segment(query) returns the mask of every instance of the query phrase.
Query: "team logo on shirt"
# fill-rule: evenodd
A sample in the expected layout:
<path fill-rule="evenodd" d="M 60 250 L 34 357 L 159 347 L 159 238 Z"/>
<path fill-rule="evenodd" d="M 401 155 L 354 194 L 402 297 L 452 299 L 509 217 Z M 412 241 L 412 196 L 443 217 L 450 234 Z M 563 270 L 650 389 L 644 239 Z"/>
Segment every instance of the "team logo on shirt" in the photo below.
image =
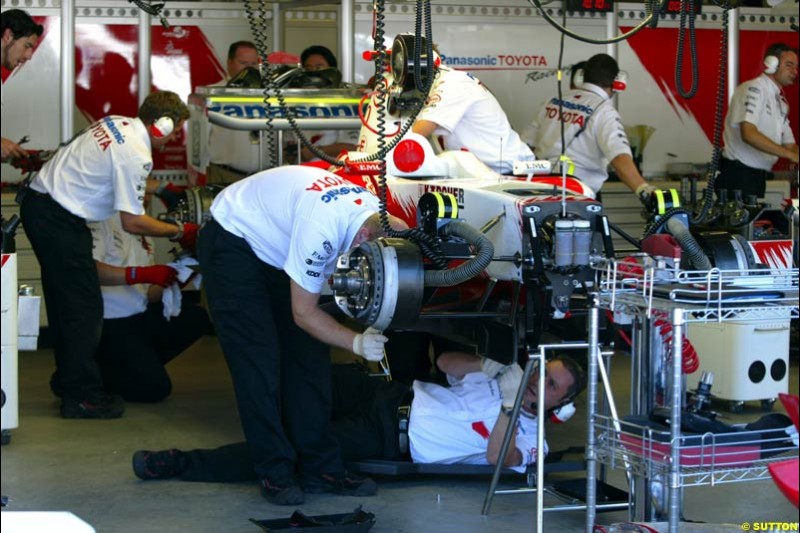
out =
<path fill-rule="evenodd" d="M 151 172 L 153 165 L 152 163 L 147 163 L 143 165 L 143 169 L 147 172 Z"/>
<path fill-rule="evenodd" d="M 434 93 L 428 97 L 425 103 L 426 106 L 434 106 L 437 104 L 441 101 L 441 95 L 438 93 Z"/>
<path fill-rule="evenodd" d="M 326 240 L 323 243 L 323 248 L 328 255 L 330 255 L 333 251 L 333 247 L 330 241 Z"/>
<path fill-rule="evenodd" d="M 312 259 L 308 258 L 305 259 L 305 264 L 309 265 L 310 266 L 323 266 L 325 263 L 322 261 L 316 261 Z"/>
<path fill-rule="evenodd" d="M 306 273 L 306 275 L 317 278 L 321 276 L 320 272 L 313 271 L 311 270 L 307 270 Z"/>

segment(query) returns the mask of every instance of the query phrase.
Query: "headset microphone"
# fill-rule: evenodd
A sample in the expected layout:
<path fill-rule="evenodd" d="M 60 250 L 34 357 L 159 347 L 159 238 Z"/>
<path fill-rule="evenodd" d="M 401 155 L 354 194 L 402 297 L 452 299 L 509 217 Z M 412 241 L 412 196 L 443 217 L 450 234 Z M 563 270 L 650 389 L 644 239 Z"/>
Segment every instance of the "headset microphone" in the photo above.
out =
<path fill-rule="evenodd" d="M 168 116 L 162 116 L 150 125 L 150 132 L 154 138 L 164 138 L 169 136 L 174 131 L 174 122 L 172 118 Z"/>

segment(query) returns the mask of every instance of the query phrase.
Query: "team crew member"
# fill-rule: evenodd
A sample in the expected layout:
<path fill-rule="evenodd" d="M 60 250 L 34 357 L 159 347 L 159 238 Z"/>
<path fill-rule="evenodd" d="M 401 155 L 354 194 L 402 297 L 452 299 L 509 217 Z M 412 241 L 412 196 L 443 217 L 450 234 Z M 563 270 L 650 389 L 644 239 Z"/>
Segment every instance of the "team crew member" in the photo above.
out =
<path fill-rule="evenodd" d="M 126 401 L 157 402 L 170 395 L 173 386 L 164 366 L 212 328 L 207 313 L 200 305 L 183 300 L 179 314 L 166 319 L 162 299 L 164 290 L 177 283 L 177 272 L 172 266 L 155 264 L 153 242 L 149 237 L 134 235 L 123 230 L 120 216 L 116 215 L 108 220 L 89 224 L 93 237 L 93 252 L 102 288 L 104 319 L 97 359 L 105 390 L 121 395 Z"/>
<path fill-rule="evenodd" d="M 103 304 L 98 273 L 92 254 L 92 236 L 86 222 L 104 220 L 120 213 L 122 229 L 133 234 L 168 237 L 188 249 L 193 248 L 197 226 L 187 224 L 183 227 L 159 221 L 145 214 L 143 204 L 145 192 L 155 190 L 158 182 L 146 180 L 152 169 L 152 151 L 168 143 L 189 116 L 188 108 L 175 93 L 158 92 L 149 95 L 140 107 L 137 118 L 108 116 L 93 124 L 55 154 L 32 181 L 21 203 L 22 222 L 40 265 L 49 324 L 54 337 L 56 372 L 53 388 L 62 394 L 61 415 L 67 418 L 115 418 L 122 415 L 125 403 L 118 396 L 105 394 L 100 373 L 95 358 L 103 322 Z"/>
<path fill-rule="evenodd" d="M 533 160 L 535 155 L 512 128 L 505 113 L 492 93 L 476 78 L 470 73 L 439 66 L 428 97 L 411 130 L 426 137 L 442 136 L 444 150 L 467 151 L 471 152 L 486 165 L 501 174 L 510 174 L 515 160 Z"/>
<path fill-rule="evenodd" d="M 340 253 L 382 234 L 377 198 L 366 190 L 321 169 L 295 166 L 266 170 L 223 189 L 210 208 L 213 218 L 200 233 L 199 257 L 213 321 L 233 379 L 240 417 L 264 498 L 275 504 L 300 504 L 305 492 L 331 492 L 360 496 L 375 494 L 377 487 L 372 480 L 356 478 L 344 471 L 338 444 L 328 430 L 330 414 L 330 345 L 350 350 L 370 360 L 381 360 L 386 337 L 369 329 L 361 335 L 341 325 L 317 306 L 320 293 Z"/>
<path fill-rule="evenodd" d="M 43 32 L 43 26 L 37 23 L 24 11 L 17 9 L 13 9 L 0 13 L 0 24 L 2 37 L 0 41 L 0 56 L 3 68 L 11 71 L 31 59 L 34 50 Z M 0 160 L 5 161 L 10 158 L 27 157 L 25 150 L 15 142 L 5 137 L 0 137 Z M 4 107 L 4 99 L 0 96 L 1 101 Z"/>
<path fill-rule="evenodd" d="M 328 156 L 334 157 L 343 151 L 355 151 L 358 140 L 358 130 L 325 130 L 321 131 L 303 131 L 304 135 L 317 147 Z M 312 72 L 331 68 L 338 69 L 338 62 L 334 54 L 326 47 L 319 45 L 312 45 L 301 52 L 301 65 L 304 70 Z M 300 155 L 302 161 L 312 161 L 318 159 L 308 147 L 303 146 Z"/>
<path fill-rule="evenodd" d="M 208 181 L 212 183 L 231 183 L 261 169 L 259 165 L 259 156 L 261 148 L 258 132 L 240 131 L 233 130 L 210 124 L 209 129 L 209 154 Z M 244 70 L 250 68 L 258 70 L 259 66 L 259 55 L 256 47 L 251 41 L 236 41 L 229 46 L 226 67 L 227 76 L 223 82 L 227 84 Z"/>
<path fill-rule="evenodd" d="M 741 190 L 744 197 L 751 194 L 763 199 L 765 193 L 767 176 L 771 177 L 771 169 L 780 157 L 798 163 L 798 148 L 789 123 L 789 105 L 783 93 L 783 88 L 794 83 L 798 72 L 798 52 L 785 44 L 777 43 L 767 49 L 764 60 L 765 70 L 761 75 L 738 86 L 733 94 L 726 118 L 723 135 L 724 147 L 720 168 L 721 173 L 715 182 L 715 189 Z"/>
<path fill-rule="evenodd" d="M 633 160 L 630 146 L 619 114 L 611 102 L 620 72 L 616 60 L 606 54 L 597 54 L 589 59 L 585 65 L 582 87 L 566 92 L 561 101 L 555 97 L 546 102 L 539 111 L 536 118 L 525 133 L 525 140 L 533 147 L 540 158 L 547 159 L 556 165 L 562 152 L 561 130 L 562 120 L 565 127 L 564 137 L 566 146 L 565 152 L 574 165 L 573 175 L 581 180 L 597 194 L 608 177 L 607 167 L 609 162 L 622 182 L 645 201 L 654 189 L 642 178 Z"/>
<path fill-rule="evenodd" d="M 507 366 L 463 352 L 445 352 L 437 360 L 440 369 L 446 372 L 450 387 L 419 381 L 413 383 L 413 396 L 409 386 L 372 377 L 345 367 L 335 367 L 333 384 L 334 402 L 332 429 L 341 444 L 343 457 L 348 460 L 371 458 L 399 460 L 407 450 L 400 450 L 400 432 L 397 418 L 399 406 L 410 405 L 408 439 L 413 462 L 451 464 L 496 464 L 509 421 L 504 406 L 512 405 L 522 377 L 522 369 L 516 365 Z M 186 481 L 240 481 L 253 479 L 251 458 L 242 442 L 210 450 L 195 450 L 184 452 L 174 449 L 157 452 L 139 451 L 133 455 L 134 472 L 142 479 L 160 479 L 177 476 Z M 538 372 L 533 372 L 526 388 L 519 423 L 503 464 L 521 472 L 535 461 L 538 429 L 536 415 Z M 585 385 L 584 371 L 570 357 L 557 357 L 546 363 L 545 410 L 549 411 L 572 399 Z"/>
<path fill-rule="evenodd" d="M 226 82 L 233 78 L 242 71 L 247 68 L 259 69 L 259 57 L 257 48 L 251 41 L 238 41 L 233 43 L 229 46 L 226 65 L 227 77 Z"/>

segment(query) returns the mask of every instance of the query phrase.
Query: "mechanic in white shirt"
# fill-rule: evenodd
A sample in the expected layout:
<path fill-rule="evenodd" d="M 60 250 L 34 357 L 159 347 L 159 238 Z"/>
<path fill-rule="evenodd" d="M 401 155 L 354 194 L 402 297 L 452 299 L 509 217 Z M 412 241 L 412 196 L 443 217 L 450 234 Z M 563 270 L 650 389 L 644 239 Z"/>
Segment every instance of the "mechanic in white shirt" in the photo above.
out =
<path fill-rule="evenodd" d="M 304 492 L 330 492 L 358 496 L 372 495 L 378 489 L 372 480 L 356 478 L 344 471 L 338 444 L 328 430 L 330 411 L 330 368 L 329 345 L 349 350 L 370 360 L 381 360 L 386 336 L 369 329 L 361 335 L 342 325 L 318 306 L 319 296 L 341 253 L 383 234 L 378 212 L 378 199 L 369 191 L 324 170 L 309 167 L 287 166 L 263 171 L 231 185 L 220 192 L 211 206 L 212 218 L 200 232 L 199 257 L 210 309 L 217 333 L 231 371 L 244 433 L 261 483 L 262 496 L 277 505 L 295 505 L 303 502 Z"/>
<path fill-rule="evenodd" d="M 655 188 L 647 183 L 640 174 L 633 160 L 630 146 L 619 114 L 611 101 L 615 93 L 614 85 L 619 82 L 620 70 L 616 61 L 608 54 L 597 54 L 586 62 L 580 87 L 565 93 L 560 102 L 557 96 L 544 103 L 533 122 L 523 133 L 524 140 L 533 147 L 539 158 L 551 160 L 555 173 L 561 173 L 559 159 L 562 152 L 561 125 L 565 125 L 564 138 L 566 155 L 574 165 L 574 170 L 568 172 L 582 181 L 597 194 L 608 177 L 607 165 L 611 164 L 619 178 L 644 201 Z"/>
<path fill-rule="evenodd" d="M 304 136 L 321 151 L 331 157 L 336 157 L 343 151 L 354 151 L 358 142 L 359 130 L 308 130 L 303 132 Z M 303 50 L 300 57 L 302 67 L 305 71 L 314 72 L 330 68 L 338 69 L 338 62 L 334 54 L 326 47 L 319 45 L 313 45 Z M 308 147 L 303 146 L 300 152 L 300 159 L 304 162 L 320 160 Z M 295 145 L 288 144 L 287 149 L 296 151 L 299 144 L 299 139 Z M 296 155 L 287 155 L 287 162 L 292 163 Z"/>
<path fill-rule="evenodd" d="M 34 50 L 43 32 L 43 26 L 35 22 L 25 11 L 18 9 L 10 9 L 0 14 L 0 62 L 5 69 L 12 71 L 31 59 Z M 0 159 L 4 162 L 8 159 L 26 157 L 27 153 L 20 145 L 2 135 L 0 139 Z M 0 86 L 0 107 L 5 105 Z"/>
<path fill-rule="evenodd" d="M 149 94 L 139 109 L 137 118 L 108 116 L 91 125 L 59 150 L 44 165 L 24 193 L 20 209 L 23 226 L 40 264 L 49 325 L 53 335 L 57 377 L 53 388 L 61 393 L 61 415 L 66 418 L 117 418 L 124 412 L 124 402 L 119 396 L 105 394 L 95 357 L 103 324 L 103 304 L 97 269 L 92 254 L 92 236 L 86 222 L 106 220 L 119 212 L 123 229 L 129 233 L 169 238 L 192 250 L 198 226 L 187 224 L 182 227 L 157 220 L 145 214 L 143 205 L 144 195 L 157 189 L 158 181 L 147 179 L 153 167 L 152 151 L 165 145 L 178 132 L 189 115 L 188 108 L 176 94 L 165 91 Z"/>
<path fill-rule="evenodd" d="M 442 149 L 471 152 L 488 167 L 501 174 L 510 174 L 515 160 L 531 160 L 535 158 L 532 151 L 512 128 L 504 111 L 492 93 L 478 79 L 468 72 L 454 70 L 444 66 L 439 66 L 428 97 L 412 128 L 414 132 L 437 141 L 434 137 L 441 136 L 443 142 Z"/>
<path fill-rule="evenodd" d="M 761 75 L 738 86 L 733 94 L 726 117 L 723 135 L 724 144 L 723 157 L 720 163 L 720 173 L 714 184 L 715 190 L 741 190 L 744 199 L 749 195 L 764 198 L 767 177 L 771 178 L 771 169 L 781 156 L 798 164 L 798 148 L 789 121 L 789 106 L 782 89 L 794 83 L 798 73 L 798 55 L 796 50 L 782 43 L 775 43 L 767 49 L 764 61 L 765 70 Z"/>
<path fill-rule="evenodd" d="M 123 230 L 120 216 L 116 215 L 104 221 L 89 223 L 93 238 L 93 250 L 102 290 L 104 314 L 102 334 L 96 357 L 105 389 L 123 397 L 125 401 L 144 402 L 158 402 L 170 394 L 173 385 L 164 366 L 212 329 L 207 312 L 199 305 L 183 299 L 179 314 L 166 319 L 162 302 L 163 290 L 178 282 L 178 271 L 170 265 L 155 264 L 153 240 L 149 237 L 134 235 Z"/>
<path fill-rule="evenodd" d="M 207 171 L 209 183 L 231 183 L 262 169 L 268 160 L 269 154 L 265 143 L 259 143 L 259 131 L 240 131 L 209 124 L 208 150 L 210 163 Z M 226 65 L 226 77 L 223 81 L 226 86 L 238 75 L 249 68 L 258 72 L 259 64 L 259 55 L 255 44 L 249 41 L 236 41 L 229 46 Z M 261 88 L 260 75 L 255 77 L 256 85 L 248 85 L 244 88 Z"/>
<path fill-rule="evenodd" d="M 509 421 L 508 415 L 524 375 L 519 365 L 505 365 L 464 352 L 444 352 L 437 360 L 438 367 L 446 373 L 450 387 L 415 380 L 413 388 L 394 380 L 390 382 L 353 369 L 351 364 L 334 366 L 333 381 L 334 404 L 331 429 L 341 444 L 342 454 L 347 461 L 373 458 L 401 460 L 409 450 L 401 450 L 400 442 L 405 435 L 401 432 L 398 415 L 408 416 L 409 425 L 407 435 L 412 460 L 419 463 L 462 464 L 496 464 Z M 244 443 L 236 443 L 209 450 L 198 449 L 186 452 L 175 449 L 156 452 L 139 451 L 134 454 L 133 463 L 135 474 L 142 479 L 161 479 L 178 477 L 186 481 L 225 482 L 253 480 L 253 461 Z M 538 372 L 534 372 L 526 386 L 519 423 L 504 461 L 505 466 L 521 472 L 536 460 Z M 559 356 L 546 363 L 545 412 L 549 413 L 573 399 L 585 387 L 585 373 L 574 360 L 566 356 Z"/>

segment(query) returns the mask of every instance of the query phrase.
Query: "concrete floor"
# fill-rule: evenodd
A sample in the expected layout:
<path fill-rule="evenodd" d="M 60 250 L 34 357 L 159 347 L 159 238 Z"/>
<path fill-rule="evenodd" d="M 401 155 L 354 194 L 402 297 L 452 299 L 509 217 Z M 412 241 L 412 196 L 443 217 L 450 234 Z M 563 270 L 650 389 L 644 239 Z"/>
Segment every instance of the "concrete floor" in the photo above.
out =
<path fill-rule="evenodd" d="M 215 338 L 204 338 L 168 366 L 174 382 L 173 395 L 158 405 L 128 404 L 124 418 L 109 421 L 65 420 L 58 417 L 58 404 L 47 384 L 54 365 L 50 350 L 20 353 L 20 427 L 12 431 L 12 442 L 2 448 L 2 493 L 11 499 L 6 511 L 70 511 L 93 526 L 99 532 L 127 533 L 142 532 L 244 533 L 260 531 L 247 520 L 288 517 L 294 508 L 272 506 L 264 501 L 254 484 L 223 485 L 174 481 L 140 481 L 132 474 L 131 454 L 138 449 L 213 447 L 242 438 L 233 398 L 229 375 Z M 359 498 L 310 494 L 301 509 L 308 515 L 350 512 L 359 504 L 377 516 L 374 532 L 490 532 L 494 533 L 534 531 L 534 494 L 496 496 L 490 517 L 480 516 L 488 478 L 402 478 L 382 477 L 377 497 Z M 736 524 L 735 532 L 743 521 L 798 521 L 798 512 L 778 492 L 769 480 L 685 489 L 684 517 L 692 520 Z M 553 450 L 584 443 L 585 416 L 577 416 L 567 424 L 548 427 L 548 440 Z M 578 532 L 584 529 L 584 512 L 546 513 L 544 532 Z M 628 357 L 617 356 L 611 377 L 621 411 L 626 409 L 630 379 Z M 757 404 L 751 403 L 742 416 L 730 417 L 735 421 L 755 420 L 760 414 Z M 626 512 L 599 514 L 599 523 L 624 521 Z M 793 359 L 790 391 L 798 393 L 798 364 Z M 510 477 L 500 484 L 508 487 L 523 485 L 522 477 Z M 623 488 L 621 472 L 613 472 L 609 480 Z"/>

